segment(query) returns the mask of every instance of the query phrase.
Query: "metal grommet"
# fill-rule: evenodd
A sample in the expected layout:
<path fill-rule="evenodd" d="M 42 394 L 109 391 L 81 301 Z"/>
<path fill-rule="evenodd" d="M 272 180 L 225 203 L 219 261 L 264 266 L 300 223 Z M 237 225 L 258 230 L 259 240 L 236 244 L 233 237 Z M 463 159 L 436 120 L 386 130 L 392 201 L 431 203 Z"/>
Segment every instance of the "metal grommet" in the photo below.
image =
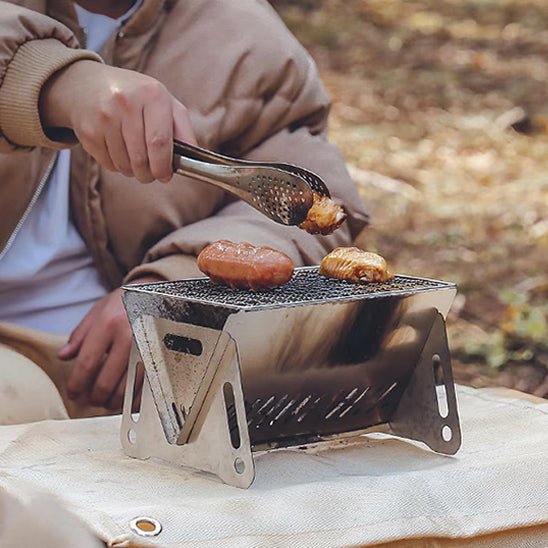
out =
<path fill-rule="evenodd" d="M 130 529 L 135 533 L 140 536 L 145 537 L 150 537 L 159 535 L 162 530 L 162 525 L 156 519 L 146 516 L 139 516 L 130 521 Z"/>

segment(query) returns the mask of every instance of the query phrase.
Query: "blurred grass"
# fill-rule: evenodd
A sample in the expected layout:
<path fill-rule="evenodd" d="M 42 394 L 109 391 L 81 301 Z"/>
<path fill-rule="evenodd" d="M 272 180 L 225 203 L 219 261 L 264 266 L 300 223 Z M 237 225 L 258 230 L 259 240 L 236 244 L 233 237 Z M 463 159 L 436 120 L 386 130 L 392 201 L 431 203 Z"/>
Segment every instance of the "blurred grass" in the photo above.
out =
<path fill-rule="evenodd" d="M 545 0 L 408 0 L 295 0 L 274 3 L 291 29 L 314 56 L 334 101 L 330 137 L 341 147 L 375 222 L 358 240 L 361 246 L 384 254 L 396 271 L 457 281 L 460 293 L 449 325 L 454 356 L 462 362 L 501 368 L 525 364 L 534 369 L 535 380 L 521 382 L 520 388 L 548 396 L 548 149 L 548 7 Z M 497 380 L 483 369 L 476 373 L 488 384 Z"/>

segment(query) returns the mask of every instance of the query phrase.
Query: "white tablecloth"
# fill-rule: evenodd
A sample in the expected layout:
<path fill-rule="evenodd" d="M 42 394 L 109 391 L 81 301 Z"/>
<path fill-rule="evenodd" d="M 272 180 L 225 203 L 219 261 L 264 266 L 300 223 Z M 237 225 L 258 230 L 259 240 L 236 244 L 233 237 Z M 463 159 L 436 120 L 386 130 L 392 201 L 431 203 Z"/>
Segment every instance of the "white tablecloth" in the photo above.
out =
<path fill-rule="evenodd" d="M 256 481 L 250 489 L 242 490 L 158 461 L 137 461 L 122 455 L 119 440 L 119 417 L 52 421 L 0 428 L 0 485 L 26 502 L 38 492 L 54 493 L 111 546 L 127 546 L 128 538 L 145 546 L 144 541 L 132 535 L 127 524 L 135 517 L 143 514 L 157 519 L 164 528 L 152 545 L 167 547 L 315 547 L 368 546 L 386 543 L 403 547 L 475 546 L 547 548 L 548 544 L 548 405 L 501 397 L 488 391 L 459 387 L 458 393 L 464 441 L 461 451 L 454 457 L 441 456 L 415 444 L 377 434 L 304 450 L 281 450 L 256 456 Z"/>

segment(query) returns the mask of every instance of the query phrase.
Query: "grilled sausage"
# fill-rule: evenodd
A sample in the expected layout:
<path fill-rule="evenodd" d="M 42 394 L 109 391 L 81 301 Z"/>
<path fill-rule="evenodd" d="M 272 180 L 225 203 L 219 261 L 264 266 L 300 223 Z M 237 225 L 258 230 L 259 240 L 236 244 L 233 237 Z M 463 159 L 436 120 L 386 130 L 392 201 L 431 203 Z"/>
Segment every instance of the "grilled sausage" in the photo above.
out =
<path fill-rule="evenodd" d="M 217 241 L 206 247 L 198 256 L 198 268 L 210 278 L 211 282 L 228 286 L 234 289 L 250 289 L 254 291 L 259 291 L 274 288 L 282 285 L 289 281 L 293 273 L 294 266 L 290 258 L 283 253 L 268 247 L 256 247 L 246 243 L 235 244 L 228 241 Z"/>
<path fill-rule="evenodd" d="M 325 276 L 335 278 L 356 282 L 386 282 L 394 277 L 387 269 L 387 264 L 384 258 L 374 253 L 363 251 L 356 247 L 339 247 L 324 257 L 321 263 L 319 272 Z"/>

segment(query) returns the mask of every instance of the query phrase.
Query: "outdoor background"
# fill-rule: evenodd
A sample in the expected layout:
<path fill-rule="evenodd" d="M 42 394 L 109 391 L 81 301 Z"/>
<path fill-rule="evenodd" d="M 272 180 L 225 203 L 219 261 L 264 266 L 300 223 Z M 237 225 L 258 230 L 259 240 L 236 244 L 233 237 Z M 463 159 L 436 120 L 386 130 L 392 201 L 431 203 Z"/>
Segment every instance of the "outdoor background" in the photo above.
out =
<path fill-rule="evenodd" d="M 359 239 L 359 246 L 383 254 L 396 272 L 457 281 L 460 291 L 448 321 L 456 381 L 475 386 L 509 386 L 548 398 L 548 12 L 546 0 L 273 0 L 273 5 L 315 59 L 334 102 L 329 137 L 340 146 L 375 222 Z"/>

